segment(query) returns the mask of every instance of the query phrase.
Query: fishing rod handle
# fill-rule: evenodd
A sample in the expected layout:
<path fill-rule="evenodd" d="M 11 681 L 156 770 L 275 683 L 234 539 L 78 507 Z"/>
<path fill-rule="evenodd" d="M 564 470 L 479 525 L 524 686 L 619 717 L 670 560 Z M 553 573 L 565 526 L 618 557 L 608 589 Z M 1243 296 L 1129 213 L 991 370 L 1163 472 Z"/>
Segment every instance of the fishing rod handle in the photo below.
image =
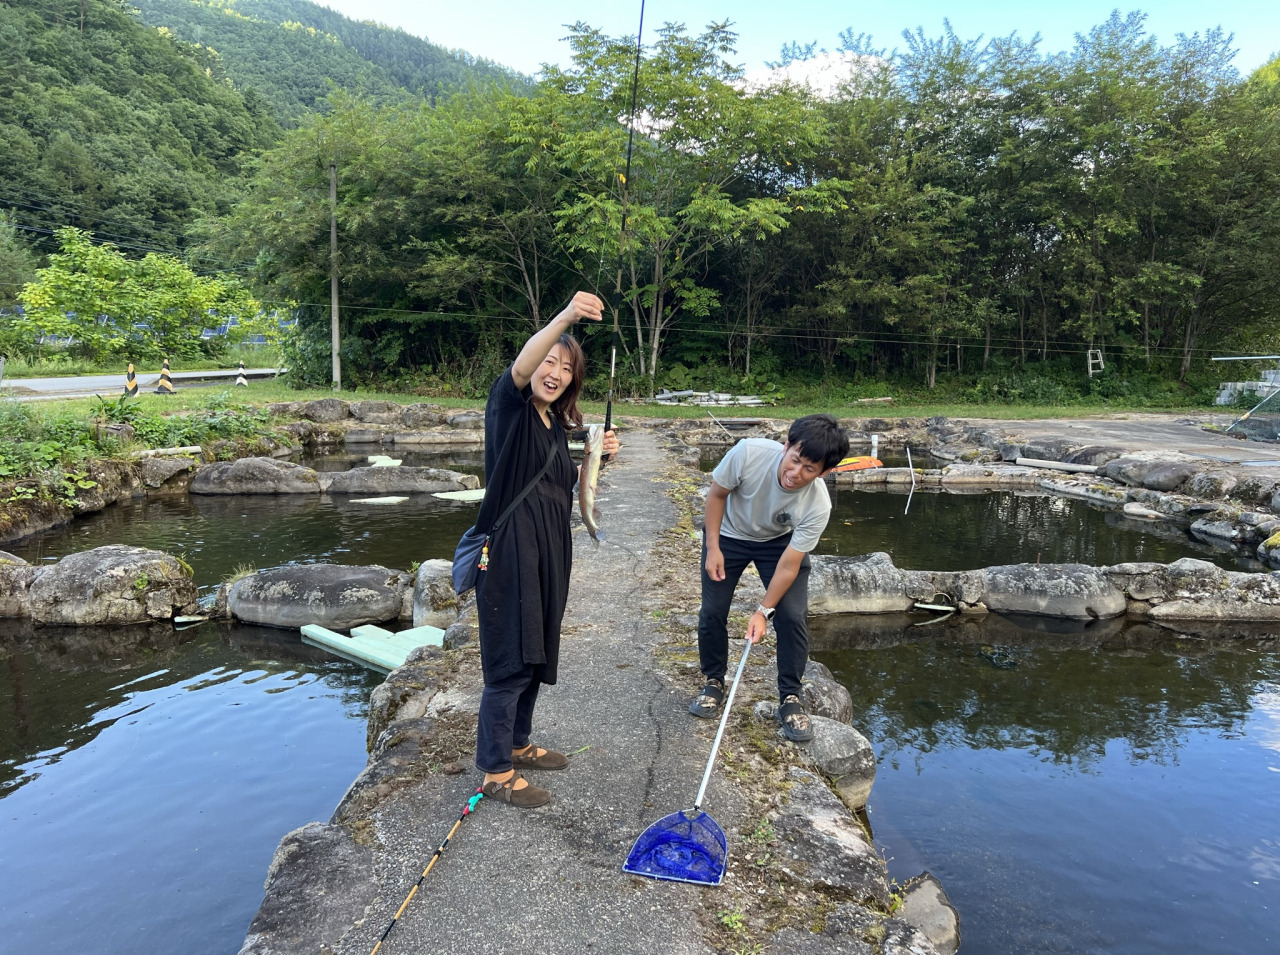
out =
<path fill-rule="evenodd" d="M 721 720 L 715 737 L 706 769 L 694 803 L 693 809 L 700 811 L 700 807 L 710 780 L 720 745 L 727 723 L 734 698 L 752 646 L 752 641 L 748 638 L 745 642 L 744 650 L 735 674 L 734 679 L 724 705 Z"/>

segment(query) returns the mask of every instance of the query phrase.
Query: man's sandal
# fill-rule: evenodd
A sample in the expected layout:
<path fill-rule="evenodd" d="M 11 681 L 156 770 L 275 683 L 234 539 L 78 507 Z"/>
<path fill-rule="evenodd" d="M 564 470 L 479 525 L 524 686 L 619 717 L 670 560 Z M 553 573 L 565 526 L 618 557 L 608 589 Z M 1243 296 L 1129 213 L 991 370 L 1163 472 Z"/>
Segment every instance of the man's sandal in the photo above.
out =
<path fill-rule="evenodd" d="M 551 793 L 547 790 L 530 783 L 522 788 L 516 789 L 515 784 L 524 777 L 518 772 L 514 772 L 510 778 L 504 781 L 491 781 L 483 785 L 482 792 L 485 797 L 495 799 L 519 808 L 533 808 L 547 804 L 551 798 Z"/>
<path fill-rule="evenodd" d="M 565 755 L 555 751 L 542 748 L 530 743 L 520 752 L 512 752 L 512 763 L 515 768 L 527 768 L 543 770 L 562 770 L 568 767 L 569 761 Z"/>
<path fill-rule="evenodd" d="M 793 694 L 786 696 L 777 710 L 776 717 L 781 726 L 783 735 L 789 740 L 795 742 L 805 742 L 813 739 L 813 731 L 811 721 L 797 695 Z"/>
<path fill-rule="evenodd" d="M 725 692 L 723 680 L 710 679 L 700 693 L 690 705 L 689 712 L 695 716 L 706 719 L 716 718 L 725 699 Z"/>

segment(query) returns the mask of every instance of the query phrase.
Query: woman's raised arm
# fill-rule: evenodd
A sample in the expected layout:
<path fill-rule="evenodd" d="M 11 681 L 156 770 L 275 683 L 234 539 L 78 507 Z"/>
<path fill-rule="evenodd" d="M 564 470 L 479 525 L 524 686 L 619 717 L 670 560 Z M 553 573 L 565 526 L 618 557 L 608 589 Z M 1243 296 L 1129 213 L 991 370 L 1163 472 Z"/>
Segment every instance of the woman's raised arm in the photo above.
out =
<path fill-rule="evenodd" d="M 526 342 L 513 364 L 512 377 L 517 388 L 522 389 L 529 383 L 543 361 L 567 329 L 581 320 L 601 321 L 603 316 L 603 304 L 597 296 L 589 292 L 579 291 L 565 308 Z"/>

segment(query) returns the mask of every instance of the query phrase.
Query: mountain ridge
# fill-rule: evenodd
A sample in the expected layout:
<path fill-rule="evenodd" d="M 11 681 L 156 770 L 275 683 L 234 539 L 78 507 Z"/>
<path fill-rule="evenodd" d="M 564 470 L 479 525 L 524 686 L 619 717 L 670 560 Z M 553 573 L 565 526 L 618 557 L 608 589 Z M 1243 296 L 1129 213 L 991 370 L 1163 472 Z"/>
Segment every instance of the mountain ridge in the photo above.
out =
<path fill-rule="evenodd" d="M 430 100 L 473 83 L 503 83 L 519 87 L 529 85 L 529 79 L 508 68 L 459 50 L 452 50 L 373 20 L 355 20 L 309 0 L 133 0 L 144 24 L 169 30 L 176 38 L 211 51 L 236 86 L 254 90 L 270 103 L 278 121 L 285 127 L 295 126 L 307 113 L 323 107 L 323 100 L 333 88 L 341 88 L 380 103 L 410 96 L 422 96 Z"/>

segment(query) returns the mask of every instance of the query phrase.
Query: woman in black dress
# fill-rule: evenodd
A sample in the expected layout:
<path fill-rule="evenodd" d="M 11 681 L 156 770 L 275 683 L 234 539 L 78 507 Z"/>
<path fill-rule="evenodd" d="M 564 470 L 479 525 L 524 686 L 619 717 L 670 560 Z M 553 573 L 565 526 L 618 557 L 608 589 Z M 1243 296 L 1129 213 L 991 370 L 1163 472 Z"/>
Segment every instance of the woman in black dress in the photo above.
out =
<path fill-rule="evenodd" d="M 566 330 L 581 320 L 601 321 L 603 305 L 595 295 L 579 291 L 567 307 L 527 341 L 512 366 L 493 383 L 484 412 L 486 493 L 476 522 L 479 528 L 489 527 L 553 456 L 551 465 L 489 541 L 487 568 L 476 583 L 481 656 L 485 684 L 478 715 L 476 767 L 485 772 L 483 792 L 488 797 L 527 808 L 546 804 L 551 793 L 523 778 L 519 769 L 561 770 L 569 764 L 566 756 L 530 742 L 532 715 L 540 685 L 556 683 L 561 623 L 567 600 L 572 557 L 569 518 L 576 472 L 568 451 L 566 430 L 583 422 L 576 402 L 586 372 L 582 350 Z M 604 435 L 604 454 L 615 454 L 619 445 L 612 431 Z"/>

